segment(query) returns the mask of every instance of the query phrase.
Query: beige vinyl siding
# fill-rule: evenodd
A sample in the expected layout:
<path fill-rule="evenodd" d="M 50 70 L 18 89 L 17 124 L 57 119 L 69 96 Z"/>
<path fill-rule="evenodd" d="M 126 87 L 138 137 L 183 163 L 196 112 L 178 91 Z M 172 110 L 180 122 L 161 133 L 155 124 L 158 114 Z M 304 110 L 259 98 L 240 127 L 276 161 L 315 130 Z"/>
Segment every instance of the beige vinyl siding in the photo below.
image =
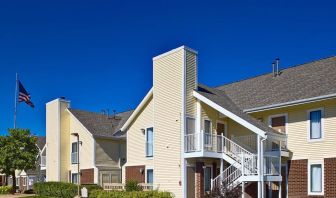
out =
<path fill-rule="evenodd" d="M 189 51 L 186 51 L 186 111 L 187 115 L 192 116 L 194 117 L 196 114 L 196 100 L 193 96 L 193 90 L 197 88 L 196 84 L 197 82 L 197 76 L 196 72 L 197 68 L 197 55 Z"/>
<path fill-rule="evenodd" d="M 94 140 L 91 133 L 89 133 L 85 127 L 72 115 L 71 114 L 70 121 L 70 130 L 71 132 L 75 132 L 79 134 L 79 140 L 83 142 L 82 143 L 79 147 L 80 161 L 80 169 L 86 169 L 93 168 L 94 166 Z M 71 147 L 72 143 L 77 141 L 77 138 L 71 135 L 68 136 L 69 140 L 70 138 L 69 145 L 70 148 L 67 155 L 69 160 L 71 160 Z M 69 161 L 70 167 L 71 172 L 77 172 L 77 165 L 75 164 L 71 164 L 71 161 Z"/>
<path fill-rule="evenodd" d="M 149 127 L 153 127 L 154 126 L 153 115 L 153 97 L 151 97 L 141 110 L 130 126 L 127 130 L 127 162 L 125 166 L 132 166 L 139 165 L 152 166 L 154 165 L 153 160 L 152 158 L 147 158 L 146 155 L 146 150 L 145 152 L 146 147 L 145 143 L 146 143 L 145 135 L 142 133 L 141 129 L 145 129 Z M 154 128 L 154 137 L 156 132 Z"/>
<path fill-rule="evenodd" d="M 122 158 L 126 159 L 125 153 L 124 152 L 122 156 L 122 149 L 126 143 L 127 142 L 108 140 L 110 139 L 96 139 L 95 144 L 95 160 L 96 166 L 107 166 L 113 168 L 119 168 L 119 154 Z"/>
<path fill-rule="evenodd" d="M 182 192 L 182 186 L 178 185 L 181 180 L 181 165 L 182 167 L 181 158 L 181 130 L 182 108 L 183 103 L 182 98 L 183 84 L 182 80 L 184 71 L 183 64 L 184 66 L 184 50 L 182 49 L 154 60 L 154 80 L 153 84 L 154 102 L 154 159 L 155 157 L 154 166 L 154 185 L 160 185 L 160 188 L 171 192 L 175 194 L 175 197 L 183 197 Z"/>
<path fill-rule="evenodd" d="M 328 100 L 317 102 L 301 105 L 279 109 L 256 113 L 252 115 L 257 118 L 262 117 L 263 121 L 268 124 L 268 118 L 270 115 L 286 113 L 288 114 L 288 123 L 287 127 L 288 141 L 288 149 L 293 153 L 292 160 L 299 159 L 319 160 L 323 158 L 336 156 L 335 150 L 336 136 L 336 99 L 331 99 L 333 100 Z M 318 108 L 323 108 L 324 112 L 323 127 L 324 137 L 322 141 L 308 142 L 308 123 L 307 121 L 308 115 L 307 111 L 311 109 L 315 109 Z"/>
<path fill-rule="evenodd" d="M 61 158 L 61 176 L 60 180 L 65 182 L 68 181 L 68 171 L 70 167 L 70 160 L 69 155 L 70 147 L 69 142 L 70 142 L 69 138 L 70 134 L 70 116 L 68 111 L 67 110 L 67 109 L 69 105 L 68 103 L 61 102 L 63 103 L 60 103 L 60 113 L 61 119 L 60 117 L 61 125 L 61 144 L 60 148 L 61 154 L 60 158 Z"/>
<path fill-rule="evenodd" d="M 58 143 L 60 136 L 60 132 L 59 134 L 60 128 L 58 121 L 59 123 L 59 106 L 58 99 L 50 102 L 46 104 L 46 153 L 48 157 L 46 159 L 46 176 L 47 181 L 59 181 L 59 176 L 60 166 L 59 157 L 58 159 L 60 147 Z M 49 156 L 53 156 L 54 157 L 49 157 Z"/>

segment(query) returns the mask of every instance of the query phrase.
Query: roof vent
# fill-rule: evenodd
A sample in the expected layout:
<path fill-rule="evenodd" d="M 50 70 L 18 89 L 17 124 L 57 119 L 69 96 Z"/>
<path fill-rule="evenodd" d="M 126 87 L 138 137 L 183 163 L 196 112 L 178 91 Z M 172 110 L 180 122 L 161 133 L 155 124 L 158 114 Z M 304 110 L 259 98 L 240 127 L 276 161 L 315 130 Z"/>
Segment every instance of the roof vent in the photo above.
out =
<path fill-rule="evenodd" d="M 64 96 L 62 96 L 58 98 L 65 100 L 66 98 Z"/>
<path fill-rule="evenodd" d="M 280 75 L 279 66 L 280 59 L 278 57 L 277 59 L 276 57 L 275 62 L 272 63 L 272 71 L 273 77 L 276 77 Z"/>

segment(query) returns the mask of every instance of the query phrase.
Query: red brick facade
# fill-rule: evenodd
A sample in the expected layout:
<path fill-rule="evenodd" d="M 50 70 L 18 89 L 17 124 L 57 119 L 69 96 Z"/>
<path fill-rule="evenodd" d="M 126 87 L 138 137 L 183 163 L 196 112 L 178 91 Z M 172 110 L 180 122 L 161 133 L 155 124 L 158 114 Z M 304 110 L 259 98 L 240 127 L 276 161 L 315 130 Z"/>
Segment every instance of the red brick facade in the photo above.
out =
<path fill-rule="evenodd" d="M 136 181 L 140 183 L 145 183 L 145 166 L 130 166 L 126 167 L 126 172 L 125 177 L 126 175 L 126 181 Z"/>
<path fill-rule="evenodd" d="M 336 196 L 336 158 L 325 158 L 324 161 L 324 183 L 325 181 L 324 189 L 325 193 L 324 193 L 326 198 L 335 198 Z"/>
<path fill-rule="evenodd" d="M 94 184 L 94 169 L 81 169 L 81 176 L 80 178 L 81 184 Z"/>
<path fill-rule="evenodd" d="M 309 160 L 306 159 L 302 160 L 292 160 L 288 162 L 288 197 L 296 197 L 300 198 L 303 197 L 307 197 L 308 193 L 307 194 L 308 189 L 307 184 L 308 186 L 307 173 L 308 161 Z"/>
<path fill-rule="evenodd" d="M 196 183 L 195 190 L 196 191 L 195 196 L 197 198 L 203 198 L 204 196 L 204 172 L 203 168 L 204 164 L 203 162 L 196 162 L 196 166 L 195 183 Z"/>

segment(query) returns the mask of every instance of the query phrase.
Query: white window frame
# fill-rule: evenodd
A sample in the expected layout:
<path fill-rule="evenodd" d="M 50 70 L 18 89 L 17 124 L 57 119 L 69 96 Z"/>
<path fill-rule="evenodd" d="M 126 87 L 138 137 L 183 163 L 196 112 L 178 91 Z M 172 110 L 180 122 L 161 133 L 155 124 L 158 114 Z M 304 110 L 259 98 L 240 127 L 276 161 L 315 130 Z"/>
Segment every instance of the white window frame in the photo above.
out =
<path fill-rule="evenodd" d="M 310 142 L 316 142 L 323 141 L 324 137 L 324 108 L 322 107 L 318 108 L 312 109 L 307 110 L 307 141 Z M 310 112 L 314 111 L 318 111 L 320 110 L 321 112 L 321 138 L 317 139 L 311 139 L 310 136 Z"/>
<path fill-rule="evenodd" d="M 213 131 L 212 130 L 213 126 L 212 125 L 212 120 L 210 118 L 206 117 L 202 119 L 204 120 L 203 121 L 202 124 L 203 122 L 202 130 L 203 128 L 203 133 L 205 133 L 205 121 L 209 121 L 210 123 L 210 129 L 209 134 L 211 134 L 211 136 Z"/>
<path fill-rule="evenodd" d="M 76 140 L 75 142 L 71 142 L 70 157 L 70 161 L 71 165 L 75 165 L 78 164 L 78 159 L 77 159 L 77 163 L 73 163 L 72 160 L 72 154 L 75 153 L 76 153 L 77 158 L 78 158 L 78 152 L 79 150 L 78 143 Z M 72 152 L 72 146 L 73 144 L 77 144 L 77 146 L 76 149 L 77 147 L 77 152 Z"/>
<path fill-rule="evenodd" d="M 272 119 L 274 118 L 281 117 L 285 116 L 285 134 L 288 134 L 288 113 L 284 113 L 280 114 L 276 114 L 268 116 L 268 123 L 269 127 L 273 128 L 272 127 Z"/>
<path fill-rule="evenodd" d="M 20 184 L 20 177 L 15 177 L 16 181 L 16 186 L 19 186 Z"/>
<path fill-rule="evenodd" d="M 78 184 L 80 177 L 79 179 L 79 174 L 77 173 L 71 173 L 71 183 L 76 184 Z M 74 183 L 73 180 L 73 175 L 74 175 L 77 174 L 77 183 Z"/>
<path fill-rule="evenodd" d="M 216 133 L 217 131 L 217 125 L 218 123 L 223 124 L 224 124 L 224 127 L 225 133 L 223 134 L 226 138 L 227 136 L 227 131 L 228 133 L 227 128 L 227 122 L 225 121 L 220 120 L 216 120 Z"/>
<path fill-rule="evenodd" d="M 193 119 L 195 124 L 194 129 L 195 127 L 195 130 L 193 134 L 199 133 L 197 131 L 197 127 L 196 118 L 192 116 L 186 115 L 185 121 L 186 119 L 185 124 L 186 122 L 185 131 L 185 135 L 187 135 L 187 119 Z"/>
<path fill-rule="evenodd" d="M 153 159 L 154 155 L 154 127 L 150 126 L 148 127 L 146 127 L 145 130 L 145 158 L 148 159 Z M 147 156 L 147 133 L 148 129 L 149 129 L 152 128 L 153 137 L 152 142 L 152 156 Z"/>
<path fill-rule="evenodd" d="M 153 181 L 152 185 L 154 182 L 154 168 L 151 166 L 146 166 L 145 175 L 145 183 L 147 183 L 147 172 L 148 170 L 152 170 L 153 172 Z"/>
<path fill-rule="evenodd" d="M 310 161 L 309 159 L 308 164 L 308 175 L 307 173 L 308 177 L 308 195 L 324 195 L 324 160 L 312 160 Z M 311 192 L 311 165 L 321 165 L 322 173 L 322 191 L 320 192 Z"/>

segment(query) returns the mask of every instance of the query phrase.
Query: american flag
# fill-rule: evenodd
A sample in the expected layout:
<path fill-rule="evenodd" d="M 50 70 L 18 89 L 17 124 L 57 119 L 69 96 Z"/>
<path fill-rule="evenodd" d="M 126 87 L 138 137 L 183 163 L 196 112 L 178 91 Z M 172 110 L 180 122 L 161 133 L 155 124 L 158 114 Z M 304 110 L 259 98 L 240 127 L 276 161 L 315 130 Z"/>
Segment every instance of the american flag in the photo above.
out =
<path fill-rule="evenodd" d="M 21 102 L 25 102 L 25 103 L 33 108 L 34 108 L 34 104 L 32 103 L 30 95 L 25 89 L 20 81 L 18 81 L 19 88 L 18 101 Z"/>

